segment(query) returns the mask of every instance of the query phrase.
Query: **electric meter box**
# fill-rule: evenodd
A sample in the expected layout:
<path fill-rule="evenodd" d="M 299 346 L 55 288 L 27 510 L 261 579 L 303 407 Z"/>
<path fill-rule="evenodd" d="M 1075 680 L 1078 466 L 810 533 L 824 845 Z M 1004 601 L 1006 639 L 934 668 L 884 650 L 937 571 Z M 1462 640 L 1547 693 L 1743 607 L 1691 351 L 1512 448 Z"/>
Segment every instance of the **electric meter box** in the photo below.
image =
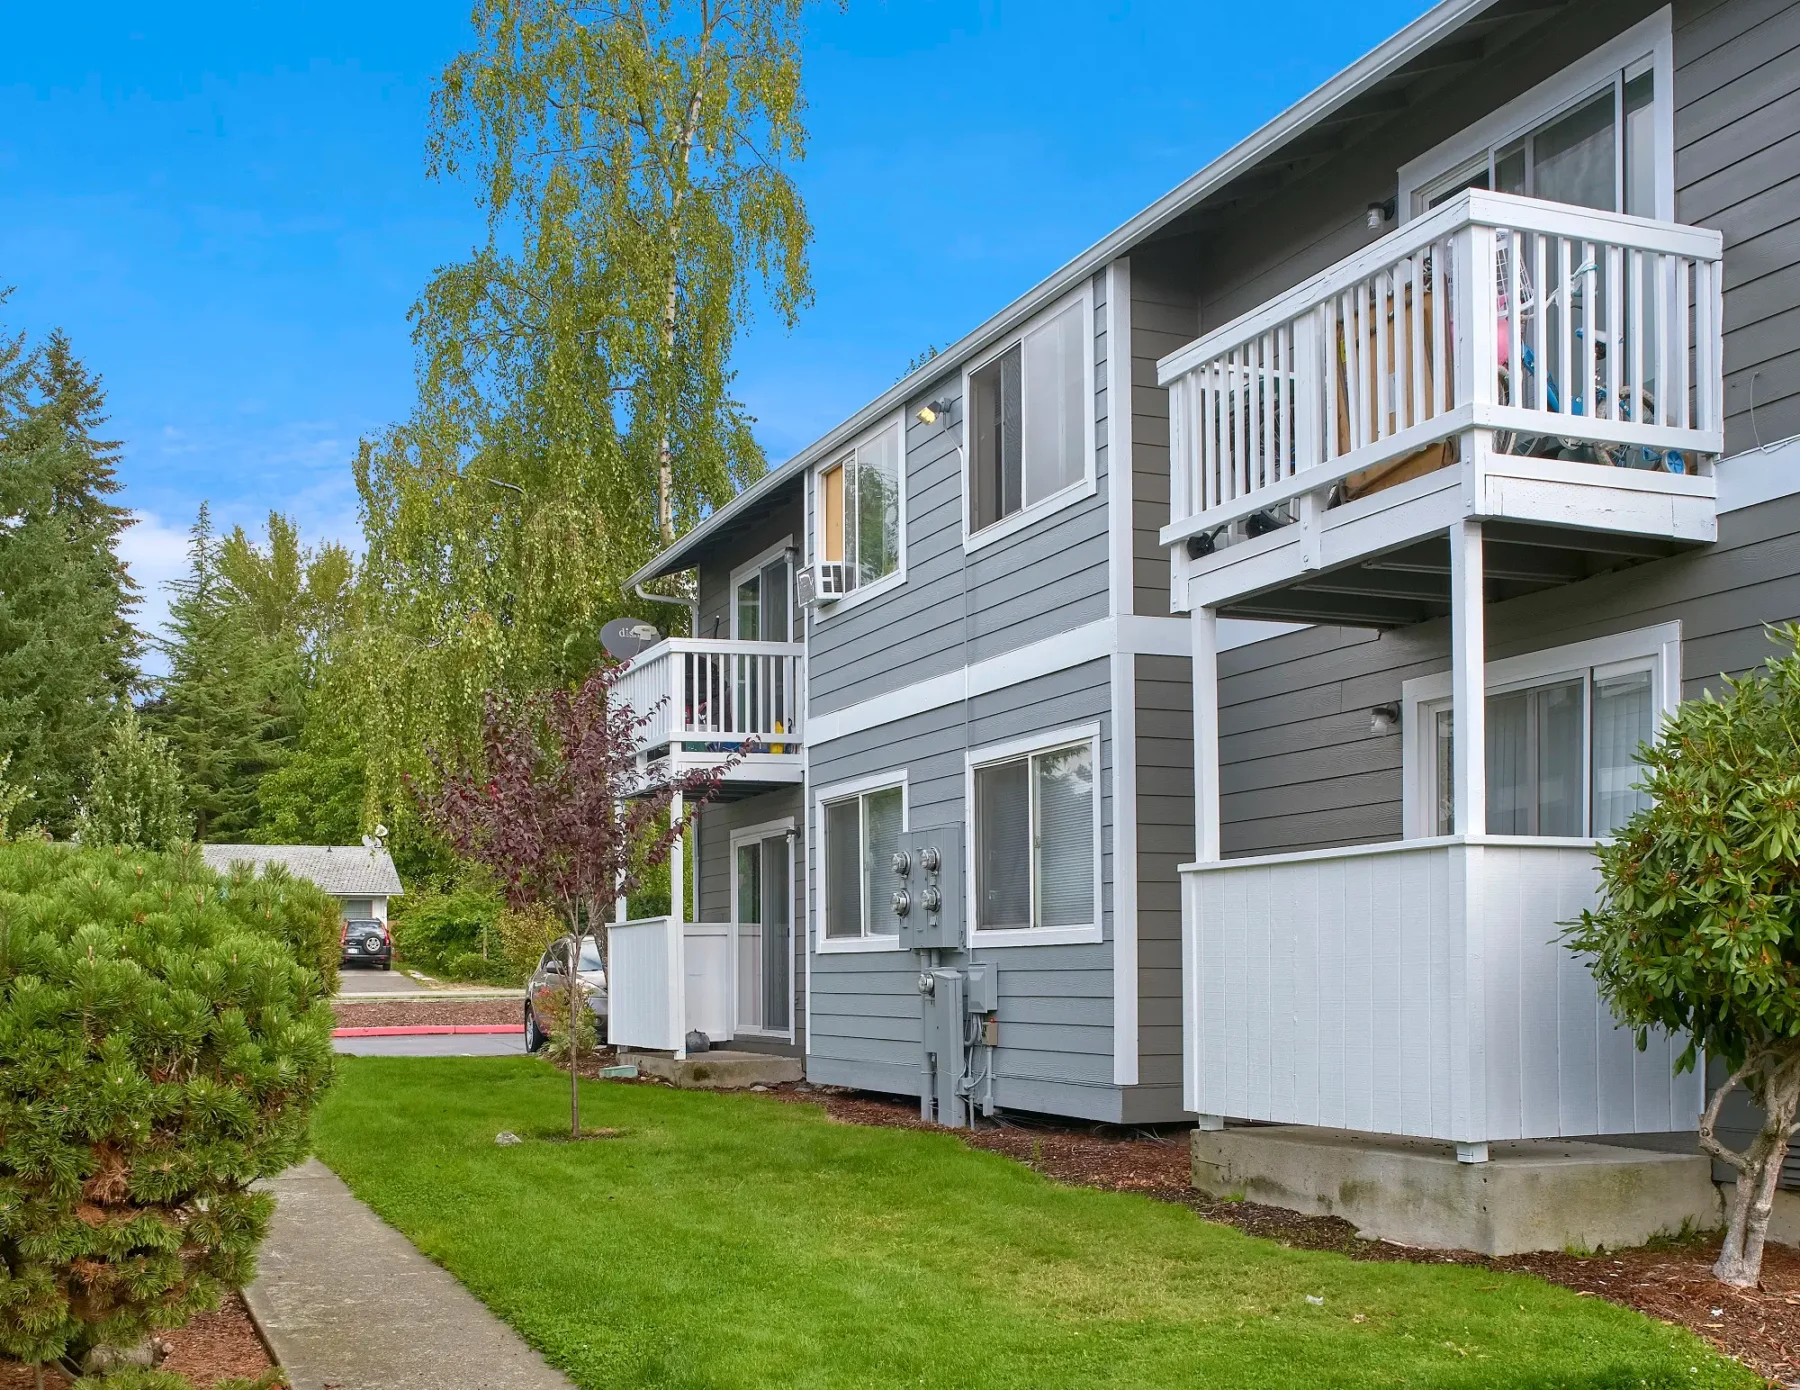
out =
<path fill-rule="evenodd" d="M 965 1009 L 968 1014 L 992 1014 L 998 1010 L 997 967 L 991 963 L 971 963 L 964 968 L 965 977 L 963 990 Z"/>
<path fill-rule="evenodd" d="M 900 836 L 889 879 L 901 948 L 914 950 L 962 948 L 964 941 L 963 844 L 961 825 L 949 825 L 906 832 Z"/>

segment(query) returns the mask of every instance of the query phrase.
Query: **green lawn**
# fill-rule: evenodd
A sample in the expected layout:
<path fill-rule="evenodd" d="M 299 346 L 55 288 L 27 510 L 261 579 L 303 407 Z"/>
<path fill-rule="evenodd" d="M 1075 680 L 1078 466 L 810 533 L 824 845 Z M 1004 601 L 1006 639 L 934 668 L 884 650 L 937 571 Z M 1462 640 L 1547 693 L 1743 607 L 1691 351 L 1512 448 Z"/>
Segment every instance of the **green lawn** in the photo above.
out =
<path fill-rule="evenodd" d="M 572 1145 L 543 1139 L 566 1124 L 567 1080 L 533 1059 L 343 1058 L 341 1081 L 315 1121 L 318 1152 L 365 1199 L 584 1387 L 1166 1386 L 1749 1387 L 1759 1382 L 1684 1332 L 1532 1280 L 1467 1267 L 1372 1263 L 1281 1248 L 1148 1199 L 1056 1186 L 1021 1166 L 938 1135 L 833 1124 L 818 1109 L 761 1099 L 597 1083 L 584 1092 L 584 1120 L 624 1131 L 618 1139 Z M 496 1146 L 501 1128 L 528 1136 L 521 1146 Z"/>

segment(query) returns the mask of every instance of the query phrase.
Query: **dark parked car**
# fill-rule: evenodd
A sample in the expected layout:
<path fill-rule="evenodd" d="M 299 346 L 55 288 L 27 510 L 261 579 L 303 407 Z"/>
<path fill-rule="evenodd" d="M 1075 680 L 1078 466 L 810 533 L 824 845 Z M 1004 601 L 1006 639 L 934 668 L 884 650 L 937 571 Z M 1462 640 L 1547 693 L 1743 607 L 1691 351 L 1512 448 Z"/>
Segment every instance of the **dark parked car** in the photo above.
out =
<path fill-rule="evenodd" d="M 572 937 L 563 937 L 545 952 L 528 982 L 524 1014 L 526 1049 L 535 1052 L 548 1040 L 551 1020 L 566 1018 L 568 1006 L 568 964 Z M 604 1029 L 600 1022 L 606 1017 L 608 1006 L 606 978 L 598 946 L 593 937 L 581 937 L 578 964 L 579 987 L 604 1039 Z"/>
<path fill-rule="evenodd" d="M 387 925 L 382 921 L 370 919 L 344 921 L 341 939 L 341 964 L 345 966 L 360 964 L 376 965 L 383 970 L 391 969 L 393 953 L 392 939 Z"/>

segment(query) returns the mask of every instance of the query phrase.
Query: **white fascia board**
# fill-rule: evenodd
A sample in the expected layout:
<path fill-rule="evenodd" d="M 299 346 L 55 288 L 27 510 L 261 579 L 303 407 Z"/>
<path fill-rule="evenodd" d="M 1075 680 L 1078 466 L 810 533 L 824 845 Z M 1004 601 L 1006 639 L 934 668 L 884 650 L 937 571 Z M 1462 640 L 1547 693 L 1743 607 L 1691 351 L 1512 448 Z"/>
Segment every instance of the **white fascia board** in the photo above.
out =
<path fill-rule="evenodd" d="M 913 395 L 1021 325 L 1136 245 L 1191 209 L 1206 196 L 1427 50 L 1448 32 L 1491 7 L 1498 0 L 1444 0 L 1116 229 L 812 444 L 808 445 L 693 528 L 684 538 L 626 580 L 627 591 L 653 577 L 692 565 L 682 559 L 698 542 L 718 530 L 746 506 L 845 445 L 883 415 L 904 407 Z"/>

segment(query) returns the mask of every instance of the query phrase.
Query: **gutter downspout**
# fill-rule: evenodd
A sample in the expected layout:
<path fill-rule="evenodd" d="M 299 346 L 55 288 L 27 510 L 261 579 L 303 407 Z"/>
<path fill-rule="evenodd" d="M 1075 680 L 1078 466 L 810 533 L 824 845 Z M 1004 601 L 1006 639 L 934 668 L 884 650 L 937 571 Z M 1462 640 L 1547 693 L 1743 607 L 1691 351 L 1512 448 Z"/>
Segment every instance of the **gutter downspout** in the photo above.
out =
<path fill-rule="evenodd" d="M 691 600 L 645 592 L 644 583 L 637 584 L 634 591 L 637 597 L 648 602 L 682 606 L 689 610 L 690 626 L 690 636 L 698 636 L 698 614 L 699 602 L 697 593 Z"/>

